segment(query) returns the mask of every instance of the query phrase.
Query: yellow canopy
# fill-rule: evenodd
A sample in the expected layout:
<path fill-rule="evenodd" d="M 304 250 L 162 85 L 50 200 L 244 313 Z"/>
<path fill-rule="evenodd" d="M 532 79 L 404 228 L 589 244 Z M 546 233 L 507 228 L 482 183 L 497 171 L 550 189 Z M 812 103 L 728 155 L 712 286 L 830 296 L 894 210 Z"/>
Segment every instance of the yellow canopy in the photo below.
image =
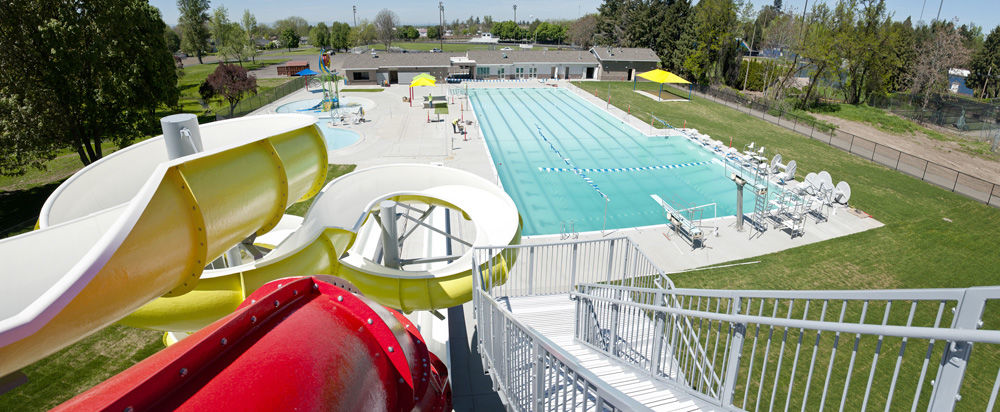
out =
<path fill-rule="evenodd" d="M 424 78 L 428 79 L 432 81 L 436 81 L 436 78 L 428 73 L 421 73 L 417 75 L 411 80 L 415 80 Z"/>
<path fill-rule="evenodd" d="M 650 71 L 638 74 L 637 76 L 658 83 L 673 83 L 690 84 L 690 82 L 670 72 L 659 69 L 655 69 Z"/>
<path fill-rule="evenodd" d="M 429 86 L 435 86 L 435 80 L 426 78 L 427 77 L 423 77 L 421 78 L 416 78 L 411 82 L 410 87 Z"/>

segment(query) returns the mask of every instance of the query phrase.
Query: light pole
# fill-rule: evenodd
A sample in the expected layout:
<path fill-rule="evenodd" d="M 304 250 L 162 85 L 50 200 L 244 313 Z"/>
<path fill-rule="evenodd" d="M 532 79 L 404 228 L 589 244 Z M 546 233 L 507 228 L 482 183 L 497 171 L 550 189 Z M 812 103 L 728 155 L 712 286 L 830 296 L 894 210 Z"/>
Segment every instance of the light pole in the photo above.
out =
<path fill-rule="evenodd" d="M 356 18 L 357 8 L 355 4 L 353 7 L 352 5 L 353 13 L 353 17 L 354 27 L 357 27 L 357 22 Z"/>
<path fill-rule="evenodd" d="M 443 28 L 444 10 L 443 1 L 439 1 L 439 20 L 440 18 L 439 26 L 439 30 L 440 48 L 443 53 L 443 40 L 444 32 Z"/>
<path fill-rule="evenodd" d="M 513 6 L 514 20 L 513 20 L 515 24 L 517 24 L 516 15 L 517 7 L 516 2 Z"/>

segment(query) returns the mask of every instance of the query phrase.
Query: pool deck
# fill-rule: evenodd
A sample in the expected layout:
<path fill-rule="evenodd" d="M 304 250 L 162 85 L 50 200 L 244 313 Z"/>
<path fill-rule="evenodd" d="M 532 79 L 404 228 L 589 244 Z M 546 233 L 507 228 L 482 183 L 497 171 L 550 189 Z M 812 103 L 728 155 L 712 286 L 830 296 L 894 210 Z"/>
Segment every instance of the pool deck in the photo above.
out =
<path fill-rule="evenodd" d="M 357 164 L 358 169 L 392 163 L 438 163 L 472 172 L 497 183 L 497 175 L 476 119 L 465 99 L 449 99 L 449 114 L 441 116 L 443 121 L 427 123 L 429 111 L 418 106 L 411 107 L 402 99 L 409 96 L 409 88 L 404 85 L 395 85 L 380 92 L 350 92 L 350 87 L 342 87 L 343 94 L 372 100 L 376 106 L 366 113 L 369 122 L 345 127 L 363 135 L 358 143 L 330 153 L 329 163 Z M 773 229 L 753 236 L 748 224 L 742 233 L 735 229 L 735 217 L 726 217 L 704 222 L 706 236 L 705 247 L 696 249 L 665 224 L 638 228 L 619 229 L 612 232 L 585 232 L 573 235 L 572 239 L 597 239 L 607 236 L 629 236 L 641 246 L 655 263 L 667 271 L 678 272 L 767 254 L 881 227 L 882 223 L 866 215 L 851 213 L 847 207 L 835 207 L 826 222 L 818 223 L 809 217 L 803 236 L 793 238 L 785 232 Z M 498 88 L 543 87 L 555 83 L 600 108 L 646 135 L 678 135 L 678 131 L 656 128 L 565 81 L 543 83 L 532 80 L 519 82 L 472 84 L 477 88 L 491 87 Z M 259 110 L 253 114 L 273 113 L 276 107 L 293 101 L 316 98 L 316 94 L 301 90 Z M 472 120 L 467 140 L 452 132 L 451 121 L 464 114 L 464 120 Z M 445 84 L 437 86 L 416 88 L 413 95 L 446 95 L 448 88 L 459 86 Z M 544 242 L 563 239 L 567 236 L 554 235 L 524 237 L 523 243 Z"/>
<path fill-rule="evenodd" d="M 409 96 L 409 87 L 395 85 L 380 92 L 350 92 L 350 88 L 342 89 L 345 96 L 354 96 L 372 100 L 376 105 L 365 113 L 370 122 L 345 127 L 363 135 L 358 143 L 329 153 L 329 163 L 355 164 L 360 168 L 395 163 L 437 163 L 469 171 L 497 183 L 497 174 L 478 124 L 465 99 L 448 100 L 449 115 L 442 116 L 444 121 L 427 123 L 428 110 L 403 102 L 403 96 Z M 804 236 L 793 238 L 781 231 L 771 230 L 751 239 L 749 224 L 743 233 L 736 231 L 733 216 L 703 222 L 706 238 L 704 247 L 695 250 L 666 225 L 622 229 L 611 232 L 586 232 L 567 237 L 571 239 L 597 239 L 607 236 L 630 236 L 658 266 L 669 272 L 678 272 L 763 255 L 880 227 L 881 223 L 865 215 L 852 213 L 842 206 L 830 215 L 829 222 L 817 223 L 811 219 L 806 223 Z M 429 348 L 448 362 L 453 391 L 454 410 L 500 411 L 504 409 L 489 377 L 485 375 L 476 344 L 476 333 L 471 303 L 448 309 L 441 320 L 421 311 L 410 315 L 427 338 Z M 564 81 L 559 81 L 557 86 L 567 89 L 649 136 L 678 135 L 677 131 L 655 128 L 598 98 Z M 259 110 L 253 114 L 273 113 L 276 107 L 293 101 L 318 98 L 316 94 L 301 90 Z M 464 112 L 465 120 L 472 120 L 467 140 L 452 132 L 451 122 Z M 473 87 L 542 87 L 538 81 L 478 84 Z M 446 95 L 450 84 L 441 86 L 417 88 L 414 95 Z M 561 234 L 523 238 L 522 243 L 537 243 L 563 239 Z M 466 229 L 463 225 L 454 225 L 460 232 Z"/>

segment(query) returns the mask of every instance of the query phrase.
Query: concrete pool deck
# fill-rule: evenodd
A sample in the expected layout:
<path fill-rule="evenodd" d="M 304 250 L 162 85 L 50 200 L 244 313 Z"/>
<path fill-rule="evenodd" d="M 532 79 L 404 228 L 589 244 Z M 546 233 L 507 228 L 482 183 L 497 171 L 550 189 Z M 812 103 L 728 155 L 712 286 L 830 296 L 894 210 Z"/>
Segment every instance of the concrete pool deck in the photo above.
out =
<path fill-rule="evenodd" d="M 359 143 L 330 152 L 329 163 L 356 164 L 359 169 L 391 163 L 437 163 L 471 172 L 498 183 L 497 174 L 479 127 L 479 122 L 468 108 L 468 102 L 465 98 L 448 99 L 449 114 L 441 116 L 442 121 L 427 123 L 429 110 L 404 102 L 410 91 L 406 85 L 394 85 L 379 92 L 351 92 L 350 88 L 342 87 L 342 94 L 372 100 L 376 105 L 364 116 L 370 121 L 344 127 L 363 135 Z M 827 222 L 818 223 L 809 217 L 803 236 L 793 238 L 783 231 L 773 229 L 750 238 L 751 229 L 746 225 L 743 233 L 735 230 L 735 216 L 724 217 L 705 222 L 705 248 L 694 249 L 666 224 L 601 232 L 586 232 L 569 235 L 576 239 L 597 239 L 608 236 L 628 236 L 638 243 L 654 262 L 665 270 L 675 272 L 749 258 L 865 231 L 884 226 L 873 218 L 852 213 L 846 207 L 835 207 Z M 679 135 L 677 130 L 655 128 L 620 109 L 566 81 L 523 82 L 471 84 L 476 88 L 503 88 L 544 87 L 555 84 L 570 91 L 648 136 Z M 275 108 L 290 102 L 316 98 L 314 93 L 300 90 L 264 107 L 252 114 L 274 113 Z M 467 141 L 452 131 L 451 121 L 464 114 L 465 121 L 472 120 Z M 465 86 L 443 84 L 438 86 L 414 88 L 414 95 L 447 95 L 448 88 Z M 525 237 L 523 243 L 538 243 L 559 240 L 567 235 L 554 234 Z"/>

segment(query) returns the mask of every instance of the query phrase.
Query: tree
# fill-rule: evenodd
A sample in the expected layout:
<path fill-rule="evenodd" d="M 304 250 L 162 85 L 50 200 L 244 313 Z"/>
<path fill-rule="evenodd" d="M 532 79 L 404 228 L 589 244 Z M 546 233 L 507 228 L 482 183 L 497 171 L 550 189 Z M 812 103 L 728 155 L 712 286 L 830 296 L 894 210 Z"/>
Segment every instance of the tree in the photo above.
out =
<path fill-rule="evenodd" d="M 317 46 L 325 50 L 329 48 L 331 44 L 330 37 L 330 31 L 324 22 L 320 22 L 310 30 L 309 40 L 312 45 Z"/>
<path fill-rule="evenodd" d="M 733 83 L 739 67 L 737 57 L 739 44 L 735 41 L 736 34 L 732 30 L 737 28 L 737 21 L 736 8 L 731 0 L 701 0 L 694 8 L 694 12 L 692 16 L 696 45 L 691 54 L 685 59 L 684 66 L 695 78 L 698 83 L 707 83 L 720 80 L 725 73 L 731 73 Z"/>
<path fill-rule="evenodd" d="M 431 39 L 438 39 L 442 36 L 437 26 L 429 26 L 427 30 L 427 37 Z"/>
<path fill-rule="evenodd" d="M 235 107 L 243 97 L 249 93 L 255 93 L 257 89 L 256 78 L 250 75 L 246 69 L 240 66 L 223 63 L 218 65 L 214 71 L 206 78 L 206 82 L 211 88 L 214 95 L 218 95 L 229 103 L 229 117 L 233 115 Z"/>
<path fill-rule="evenodd" d="M 386 9 L 382 9 L 376 15 L 374 24 L 378 40 L 384 44 L 387 51 L 391 46 L 392 41 L 395 37 L 395 31 L 398 24 L 399 18 L 393 11 Z"/>
<path fill-rule="evenodd" d="M 164 39 L 168 50 L 173 53 L 179 51 L 181 46 L 181 39 L 179 35 L 172 29 L 168 26 L 164 26 Z"/>
<path fill-rule="evenodd" d="M 209 31 L 207 27 L 209 16 L 207 12 L 210 6 L 209 0 L 177 0 L 177 5 L 180 13 L 179 20 L 179 24 L 182 29 L 182 50 L 197 56 L 199 64 L 203 63 L 202 58 L 203 54 L 209 50 Z"/>
<path fill-rule="evenodd" d="M 282 33 L 287 29 L 293 29 L 300 38 L 309 34 L 310 26 L 304 18 L 296 16 L 292 16 L 287 18 L 278 20 L 274 23 L 274 30 L 278 33 Z"/>
<path fill-rule="evenodd" d="M 351 37 L 351 27 L 347 23 L 339 22 L 333 22 L 330 28 L 330 44 L 331 48 L 336 50 L 347 49 L 351 47 L 350 39 Z"/>
<path fill-rule="evenodd" d="M 358 25 L 358 26 L 352 29 L 352 38 L 351 45 L 367 45 L 373 42 L 377 37 L 377 32 L 374 24 L 373 24 L 367 20 L 363 20 Z"/>
<path fill-rule="evenodd" d="M 924 103 L 922 108 L 925 109 L 929 100 L 928 97 L 931 93 L 944 92 L 948 85 L 948 69 L 964 65 L 968 60 L 969 55 L 962 43 L 962 36 L 952 27 L 943 27 L 936 30 L 930 40 L 920 46 L 916 63 L 908 78 L 909 87 L 911 92 L 922 95 Z"/>
<path fill-rule="evenodd" d="M 245 9 L 241 20 L 241 26 L 247 37 L 246 49 L 246 55 L 250 57 L 254 61 L 257 54 L 257 46 L 255 42 L 255 37 L 259 29 L 255 16 L 247 9 Z"/>
<path fill-rule="evenodd" d="M 587 14 L 571 24 L 568 31 L 568 38 L 572 44 L 585 48 L 590 48 L 593 44 L 594 36 L 596 32 L 597 24 L 597 15 L 593 14 Z"/>
<path fill-rule="evenodd" d="M 979 50 L 972 58 L 969 65 L 970 73 L 966 81 L 967 85 L 974 90 L 980 98 L 995 97 L 1000 95 L 1000 25 L 992 30 Z"/>
<path fill-rule="evenodd" d="M 138 136 L 153 131 L 157 122 L 153 113 L 161 104 L 176 106 L 177 96 L 175 63 L 165 43 L 163 22 L 157 9 L 143 0 L 95 0 L 84 2 L 55 2 L 43 0 L 24 0 L 5 4 L 0 13 L 0 66 L 9 69 L 0 71 L 0 148 L 0 174 L 18 174 L 53 157 L 56 150 L 66 148 L 74 150 L 85 165 L 103 157 L 102 143 L 109 140 L 123 147 Z"/>
<path fill-rule="evenodd" d="M 212 40 L 214 44 L 216 51 L 221 51 L 224 45 L 224 42 L 228 40 L 229 35 L 228 31 L 230 22 L 228 16 L 228 10 L 223 6 L 219 6 L 212 12 L 209 25 L 212 36 Z"/>
<path fill-rule="evenodd" d="M 300 37 L 295 30 L 290 28 L 286 28 L 281 34 L 281 38 L 280 36 L 282 46 L 286 48 L 290 51 L 293 48 L 299 47 Z"/>
<path fill-rule="evenodd" d="M 839 1 L 834 12 L 824 3 L 814 3 L 810 16 L 810 22 L 805 29 L 805 38 L 799 52 L 806 63 L 805 67 L 810 74 L 810 82 L 802 96 L 799 106 L 804 108 L 810 106 L 812 94 L 818 81 L 829 73 L 841 59 L 836 46 L 850 39 L 852 34 L 850 29 L 853 24 L 853 7 L 844 1 Z"/>

